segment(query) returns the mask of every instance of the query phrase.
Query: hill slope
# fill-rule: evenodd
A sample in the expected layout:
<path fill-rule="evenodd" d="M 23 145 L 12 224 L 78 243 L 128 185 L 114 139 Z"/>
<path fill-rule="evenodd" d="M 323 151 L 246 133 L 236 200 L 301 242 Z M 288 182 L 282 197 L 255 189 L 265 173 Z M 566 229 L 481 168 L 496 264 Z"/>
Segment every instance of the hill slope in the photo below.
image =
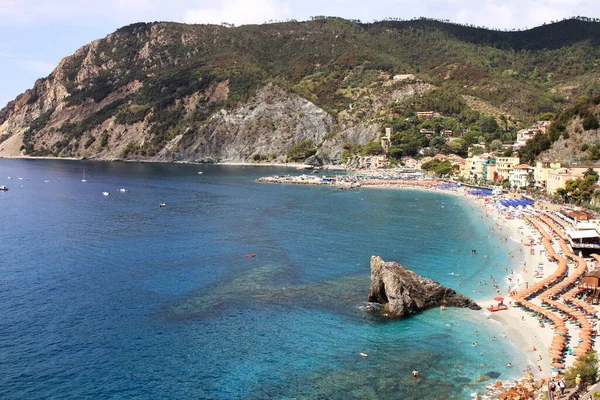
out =
<path fill-rule="evenodd" d="M 320 18 L 307 22 L 293 22 L 235 27 L 165 23 L 142 23 L 126 26 L 66 57 L 48 77 L 41 80 L 0 111 L 0 156 L 35 155 L 131 159 L 216 161 L 289 160 L 294 147 L 304 142 L 328 162 L 340 161 L 345 146 L 370 142 L 380 134 L 383 125 L 404 129 L 401 124 L 408 111 L 435 109 L 467 126 L 473 119 L 468 116 L 469 104 L 488 104 L 484 109 L 503 111 L 513 122 L 533 120 L 542 112 L 555 112 L 583 93 L 595 93 L 600 87 L 596 77 L 600 69 L 600 23 L 581 20 L 568 20 L 520 32 L 501 32 L 429 20 L 391 21 L 365 24 L 334 18 Z M 395 81 L 390 78 L 396 74 L 415 74 L 418 80 Z M 419 97 L 438 87 L 436 96 Z M 421 148 L 428 145 L 418 137 Z"/>

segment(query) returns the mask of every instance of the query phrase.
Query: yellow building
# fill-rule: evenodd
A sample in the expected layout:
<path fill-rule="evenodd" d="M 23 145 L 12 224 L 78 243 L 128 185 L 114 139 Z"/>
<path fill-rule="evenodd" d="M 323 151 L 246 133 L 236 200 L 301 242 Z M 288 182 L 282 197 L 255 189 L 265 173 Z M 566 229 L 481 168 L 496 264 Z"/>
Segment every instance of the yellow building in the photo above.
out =
<path fill-rule="evenodd" d="M 504 180 L 509 178 L 510 171 L 515 167 L 520 164 L 520 159 L 517 157 L 496 157 L 496 169 L 498 176 L 498 180 Z"/>
<path fill-rule="evenodd" d="M 464 178 L 469 179 L 477 179 L 481 178 L 484 172 L 484 168 L 483 167 L 488 158 L 488 154 L 484 156 L 476 156 L 469 158 L 465 159 L 464 169 L 461 170 L 461 174 Z"/>
<path fill-rule="evenodd" d="M 561 163 L 559 162 L 541 161 L 537 161 L 534 169 L 535 187 L 538 188 L 543 189 L 547 187 L 548 175 L 551 171 L 555 171 L 561 167 Z"/>
<path fill-rule="evenodd" d="M 560 168 L 548 172 L 546 191 L 549 194 L 554 194 L 558 188 L 565 188 L 567 181 L 577 179 L 582 177 L 587 169 L 588 168 Z"/>

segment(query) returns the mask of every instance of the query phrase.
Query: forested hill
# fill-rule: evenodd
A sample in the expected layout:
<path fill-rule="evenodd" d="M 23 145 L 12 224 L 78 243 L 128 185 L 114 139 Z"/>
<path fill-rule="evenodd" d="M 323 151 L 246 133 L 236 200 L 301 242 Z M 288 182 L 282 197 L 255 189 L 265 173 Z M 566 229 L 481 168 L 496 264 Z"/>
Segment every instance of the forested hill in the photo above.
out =
<path fill-rule="evenodd" d="M 21 154 L 108 158 L 136 158 L 166 160 L 217 160 L 284 159 L 295 145 L 309 140 L 325 159 L 339 160 L 343 145 L 366 144 L 379 135 L 383 125 L 393 126 L 395 130 L 412 129 L 399 122 L 412 112 L 432 109 L 456 120 L 459 128 L 478 121 L 473 109 L 507 119 L 513 127 L 535 120 L 540 114 L 559 111 L 582 95 L 594 95 L 600 92 L 600 22 L 580 18 L 561 21 L 524 31 L 504 32 L 425 19 L 363 23 L 328 17 L 319 17 L 307 22 L 286 22 L 238 27 L 168 23 L 139 23 L 126 26 L 103 39 L 92 42 L 61 61 L 55 70 L 0 111 L 0 156 Z M 391 80 L 395 74 L 415 74 L 416 80 L 398 82 Z"/>

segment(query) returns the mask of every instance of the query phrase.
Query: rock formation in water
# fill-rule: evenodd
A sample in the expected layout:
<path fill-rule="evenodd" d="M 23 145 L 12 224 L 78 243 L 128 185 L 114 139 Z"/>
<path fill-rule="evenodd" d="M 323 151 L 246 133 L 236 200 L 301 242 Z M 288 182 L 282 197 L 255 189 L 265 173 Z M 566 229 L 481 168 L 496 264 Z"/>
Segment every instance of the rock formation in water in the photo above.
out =
<path fill-rule="evenodd" d="M 384 305 L 383 314 L 392 317 L 404 317 L 433 307 L 446 306 L 469 308 L 475 310 L 482 309 L 474 301 L 430 279 L 424 278 L 395 262 L 385 262 L 381 257 L 371 256 L 371 282 L 368 300 Z"/>

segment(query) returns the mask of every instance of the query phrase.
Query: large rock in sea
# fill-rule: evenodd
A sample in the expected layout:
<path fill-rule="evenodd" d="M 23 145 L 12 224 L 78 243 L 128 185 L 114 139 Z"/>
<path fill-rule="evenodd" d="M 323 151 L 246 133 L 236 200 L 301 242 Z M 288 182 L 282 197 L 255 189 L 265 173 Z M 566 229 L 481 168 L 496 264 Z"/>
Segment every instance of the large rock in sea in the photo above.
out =
<path fill-rule="evenodd" d="M 472 300 L 430 279 L 424 278 L 395 262 L 385 262 L 381 257 L 371 256 L 371 282 L 368 300 L 372 302 L 376 302 L 384 306 L 383 314 L 392 317 L 404 317 L 417 312 L 442 305 L 480 310 L 482 308 Z"/>

